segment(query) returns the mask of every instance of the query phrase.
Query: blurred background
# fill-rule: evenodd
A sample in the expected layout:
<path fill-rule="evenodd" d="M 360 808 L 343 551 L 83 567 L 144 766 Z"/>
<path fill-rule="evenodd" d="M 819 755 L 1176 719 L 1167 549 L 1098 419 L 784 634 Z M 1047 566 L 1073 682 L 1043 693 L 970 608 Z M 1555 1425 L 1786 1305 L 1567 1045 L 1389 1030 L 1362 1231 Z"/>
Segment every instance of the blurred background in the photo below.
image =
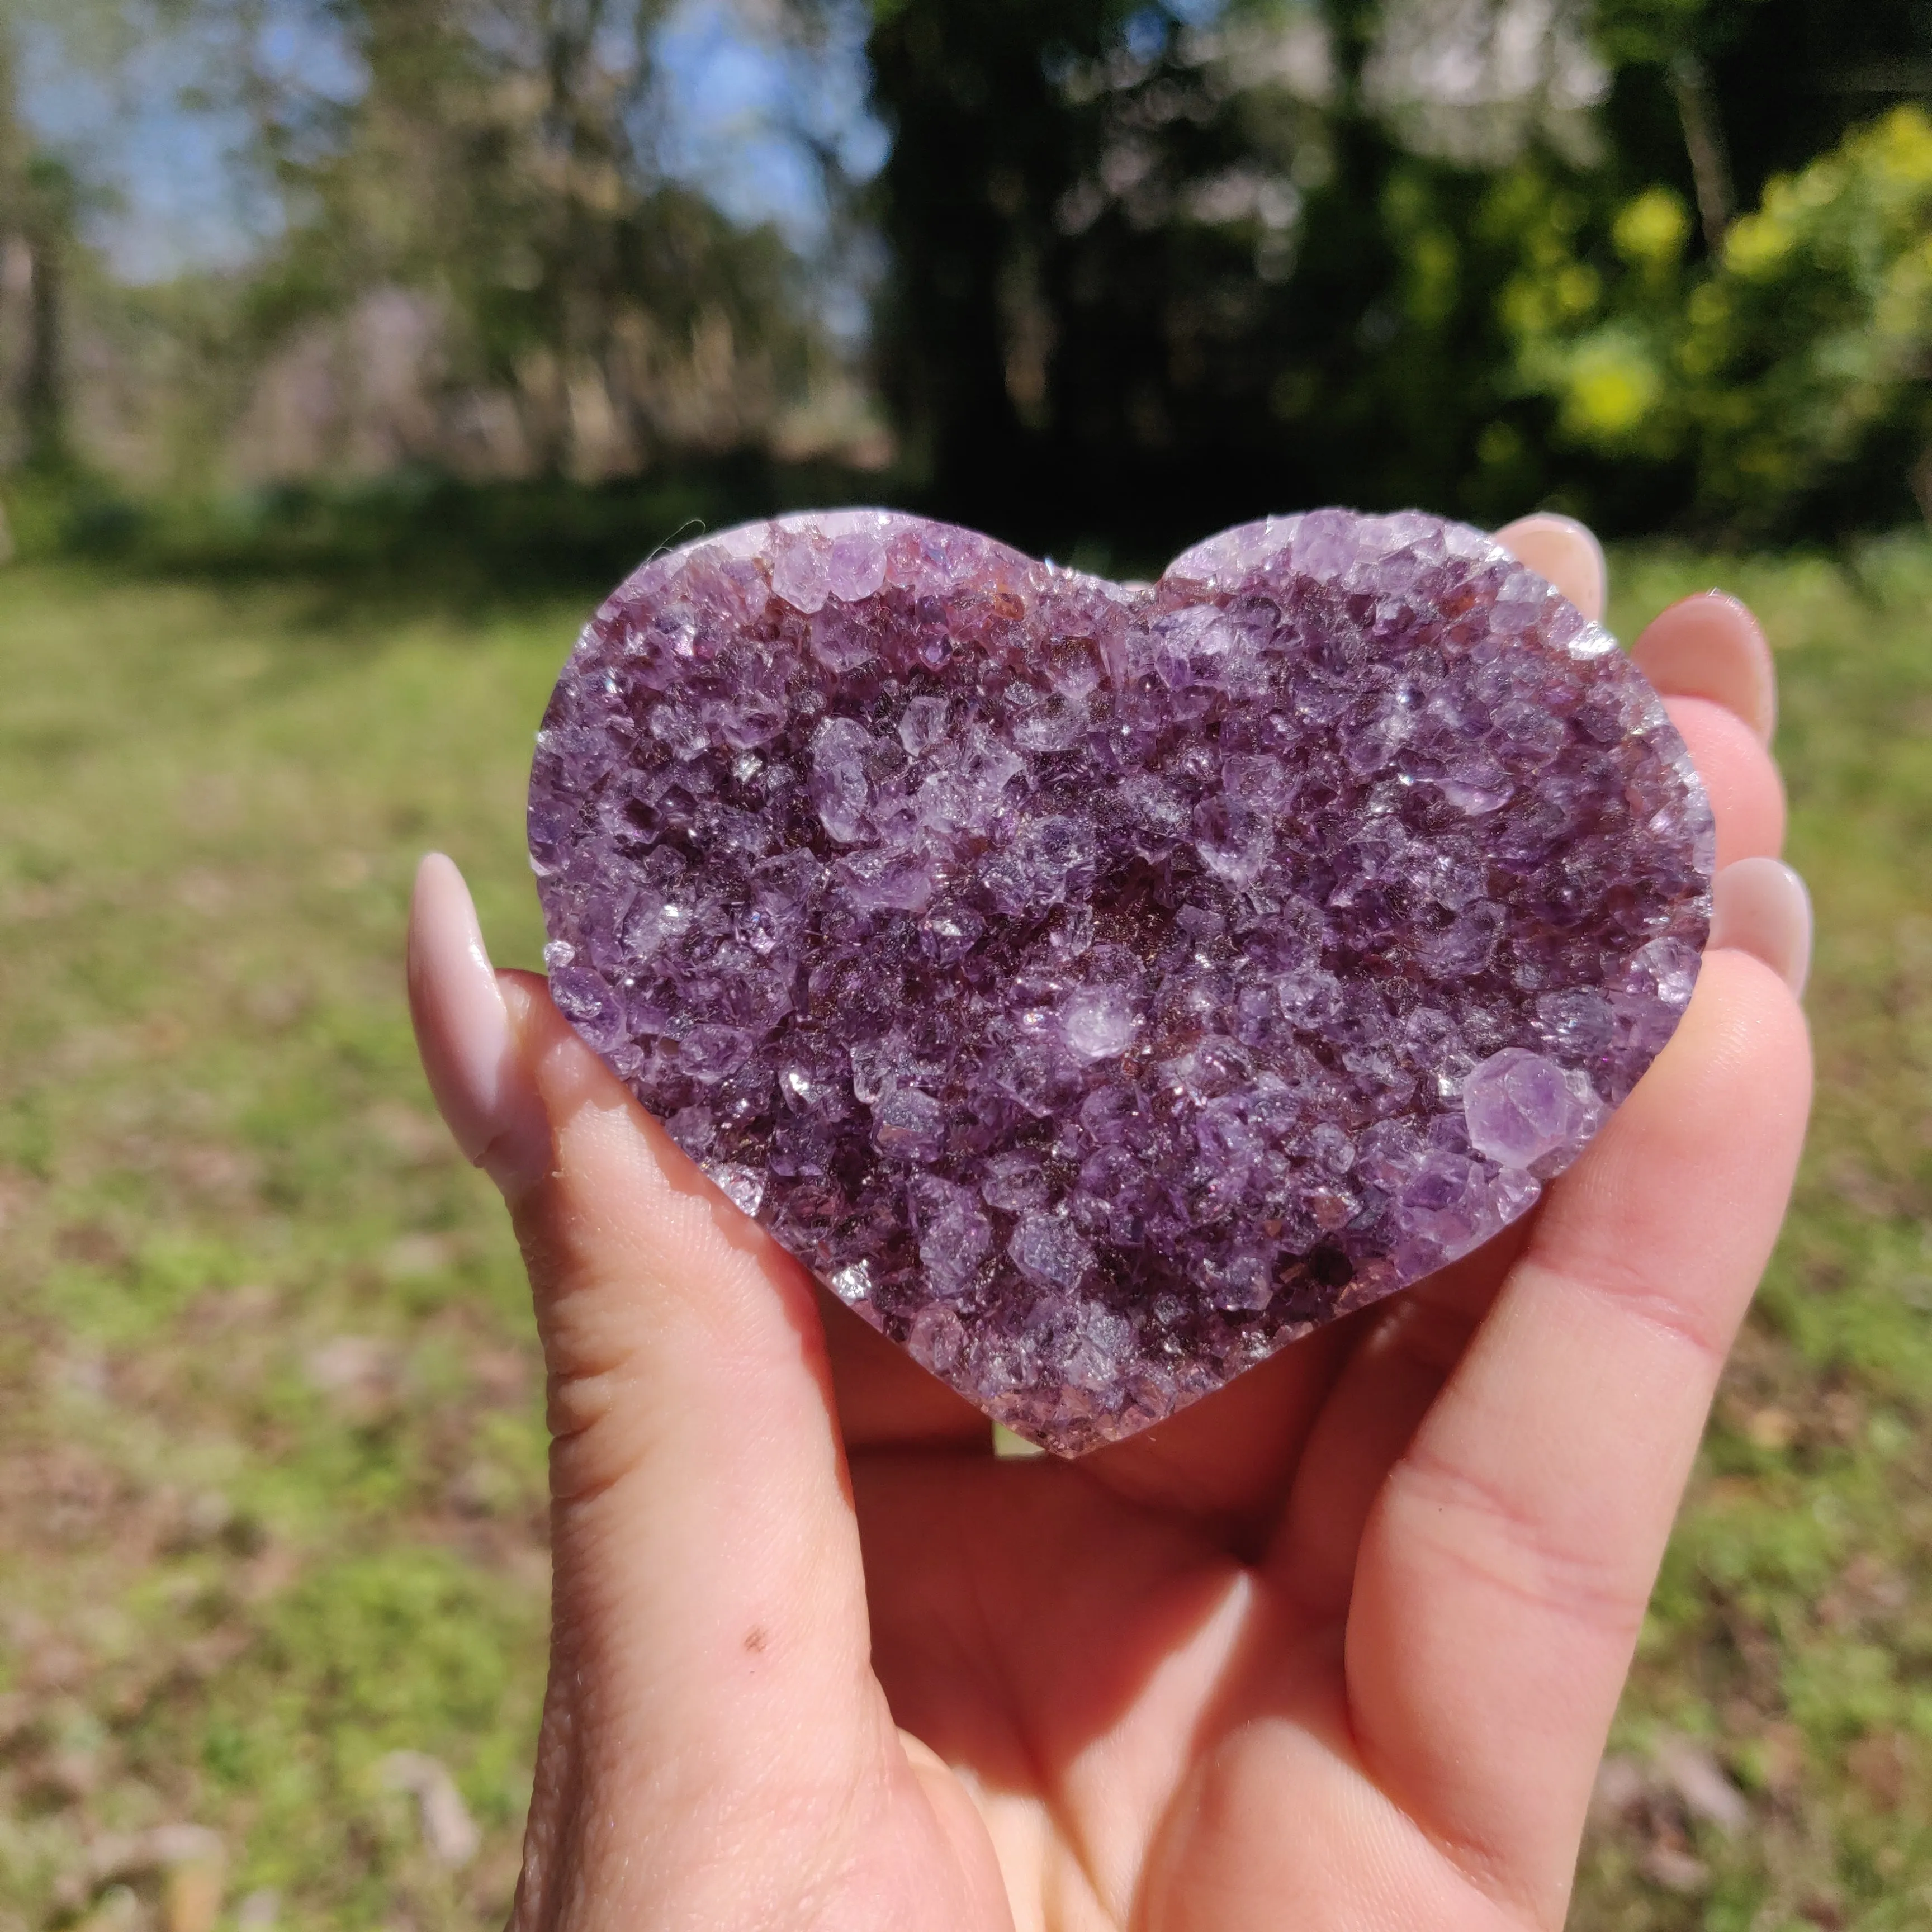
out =
<path fill-rule="evenodd" d="M 435 844 L 466 866 L 499 960 L 534 964 L 542 939 L 520 828 L 530 735 L 574 631 L 610 582 L 662 542 L 775 508 L 866 500 L 946 514 L 1089 568 L 1138 572 L 1228 521 L 1322 502 L 1422 506 L 1493 524 L 1543 505 L 1590 518 L 1612 539 L 1613 626 L 1627 638 L 1670 598 L 1719 582 L 1754 602 L 1780 658 L 1794 856 L 1817 895 L 1820 1108 L 1794 1216 L 1724 1389 L 1606 1762 L 1571 1924 L 1585 1932 L 1923 1928 L 1932 1916 L 1932 920 L 1922 862 L 1932 821 L 1932 8 L 1922 0 L 0 0 L 0 1932 L 458 1928 L 500 1921 L 514 1882 L 541 1681 L 546 1592 L 540 1377 L 515 1258 L 488 1190 L 448 1148 L 415 1071 L 400 992 L 401 918 L 416 856 Z"/>

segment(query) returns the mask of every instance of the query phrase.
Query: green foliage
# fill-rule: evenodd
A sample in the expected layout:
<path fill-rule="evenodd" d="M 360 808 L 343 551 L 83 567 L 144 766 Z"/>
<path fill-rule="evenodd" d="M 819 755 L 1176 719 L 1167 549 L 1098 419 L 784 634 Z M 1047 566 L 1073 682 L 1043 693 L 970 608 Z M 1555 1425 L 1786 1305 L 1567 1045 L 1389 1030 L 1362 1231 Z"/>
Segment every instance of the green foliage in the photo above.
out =
<path fill-rule="evenodd" d="M 212 0 L 18 0 L 0 20 L 0 470 L 91 463 L 152 497 L 213 491 L 238 478 L 334 482 L 421 464 L 475 480 L 629 477 L 673 458 L 770 448 L 794 408 L 810 400 L 841 434 L 866 429 L 818 314 L 810 269 L 773 226 L 740 224 L 667 170 L 655 39 L 668 9 L 658 0 L 479 10 L 431 0 L 316 0 L 267 30 L 256 8 Z M 14 101 L 13 41 L 30 32 L 54 90 L 142 99 L 188 153 L 218 143 L 234 177 L 232 266 L 188 268 L 153 286 L 128 287 L 117 265 L 82 238 L 112 204 L 124 157 L 106 140 L 35 148 Z M 824 29 L 820 0 L 788 0 L 759 11 L 754 31 L 780 47 L 806 44 Z"/>
<path fill-rule="evenodd" d="M 694 359 L 724 364 L 710 375 L 770 392 L 766 407 L 802 386 L 812 333 L 798 263 L 773 229 L 740 230 L 698 192 L 664 177 L 652 148 L 652 36 L 666 9 L 656 0 L 546 9 L 499 29 L 436 0 L 343 0 L 334 15 L 368 78 L 357 97 L 343 103 L 286 83 L 261 119 L 260 136 L 294 220 L 284 244 L 254 279 L 248 299 L 253 327 L 266 344 L 382 289 L 416 291 L 440 310 L 446 382 L 508 398 L 536 473 L 596 477 L 611 466 L 592 440 L 622 442 L 623 469 L 643 469 L 678 439 L 670 425 Z M 586 407 L 616 412 L 615 430 L 593 440 L 582 421 Z M 703 446 L 719 440 L 707 425 L 688 439 Z"/>
<path fill-rule="evenodd" d="M 264 478 L 315 498 L 379 475 L 588 486 L 766 453 L 840 448 L 887 460 L 874 385 L 890 406 L 901 460 L 886 493 L 1061 554 L 1152 559 L 1221 524 L 1297 502 L 1419 503 L 1492 520 L 1549 501 L 1623 531 L 1679 526 L 1726 538 L 1888 526 L 1910 512 L 1909 478 L 1927 450 L 1922 198 L 1910 122 L 1858 128 L 1917 88 L 1932 57 L 1932 11 L 1906 0 L 1586 0 L 1506 9 L 1499 0 L 876 0 L 866 10 L 876 104 L 894 136 L 884 176 L 862 190 L 842 175 L 835 142 L 800 134 L 794 150 L 826 193 L 830 239 L 805 260 L 772 227 L 744 228 L 664 166 L 664 83 L 653 56 L 667 0 L 478 10 L 437 0 L 327 0 L 316 8 L 355 77 L 277 58 L 253 10 L 216 0 L 19 0 L 14 12 L 105 84 L 178 70 L 185 103 L 242 131 L 237 172 L 261 239 L 244 266 L 130 290 L 75 235 L 99 205 L 98 157 L 34 155 L 10 104 L 8 29 L 0 26 L 0 245 L 32 228 L 34 310 L 0 289 L 0 463 L 99 466 L 151 506 Z M 736 26 L 785 59 L 828 41 L 839 0 L 736 5 Z M 878 239 L 887 258 L 869 357 L 855 357 L 824 325 L 827 292 L 848 302 Z M 87 529 L 96 550 L 129 538 L 124 517 Z"/>
<path fill-rule="evenodd" d="M 290 1593 L 269 1622 L 261 1663 L 279 1687 L 304 1706 L 293 1729 L 298 1736 L 320 1730 L 320 1704 L 338 1732 L 338 1772 L 351 1780 L 364 1775 L 382 1752 L 411 1746 L 434 1732 L 483 1732 L 493 1727 L 512 1688 L 504 1652 L 529 1618 L 508 1616 L 482 1578 L 447 1551 L 399 1549 L 355 1559 L 325 1569 Z"/>
<path fill-rule="evenodd" d="M 1680 196 L 1654 186 L 1630 199 L 1610 220 L 1608 248 L 1588 252 L 1556 204 L 1520 228 L 1525 265 L 1503 292 L 1501 306 L 1522 384 L 1555 403 L 1556 434 L 1576 449 L 1688 473 L 1696 510 L 1709 521 L 1747 530 L 1787 526 L 1830 499 L 1855 514 L 1874 508 L 1869 481 L 1874 473 L 1900 476 L 1932 441 L 1932 118 L 1918 108 L 1900 108 L 1794 176 L 1773 178 L 1760 208 L 1732 225 L 1718 258 L 1694 269 L 1684 260 L 1692 222 Z"/>
<path fill-rule="evenodd" d="M 1598 0 L 1592 22 L 1595 38 L 1607 57 L 1616 63 L 1665 65 L 1687 52 L 1736 39 L 1753 14 L 1762 10 L 1766 0 Z"/>
<path fill-rule="evenodd" d="M 1897 440 L 1902 429 L 1915 451 L 1932 430 L 1927 382 L 1932 372 L 1932 118 L 1917 108 L 1901 108 L 1794 177 L 1773 180 L 1760 212 L 1739 220 L 1730 232 L 1718 271 L 1690 294 L 1677 361 L 1690 389 L 1705 496 L 1713 506 L 1763 519 L 1857 464 L 1876 437 Z"/>
<path fill-rule="evenodd" d="M 942 0 L 892 15 L 872 36 L 876 90 L 896 136 L 880 191 L 892 267 L 880 325 L 887 392 L 940 508 L 1062 552 L 1102 532 L 1145 554 L 1262 508 L 1297 501 L 1426 500 L 1479 508 L 1470 450 L 1490 417 L 1499 344 L 1485 296 L 1494 266 L 1471 235 L 1475 178 L 1404 150 L 1360 99 L 1373 10 L 1312 0 L 1238 0 L 1210 30 L 1188 26 L 1180 10 L 1066 1 L 1047 9 L 980 0 Z"/>
<path fill-rule="evenodd" d="M 1846 12 L 1818 0 L 1616 0 L 1539 14 L 1544 72 L 1600 59 L 1609 98 L 1585 115 L 1490 70 L 1468 106 L 1414 74 L 1496 60 L 1480 10 L 1312 0 L 1234 0 L 1207 31 L 1175 8 L 938 0 L 877 18 L 872 45 L 879 94 L 898 134 L 880 190 L 893 267 L 882 334 L 890 394 L 942 507 L 1063 550 L 1102 529 L 1149 553 L 1258 509 L 1330 500 L 1383 506 L 1412 500 L 1494 520 L 1551 500 L 1625 530 L 1687 520 L 1712 534 L 1892 524 L 1912 509 L 1906 478 L 1929 437 L 1915 248 L 1925 230 L 1910 118 L 1856 129 L 1932 52 L 1932 16 L 1897 0 Z M 1712 259 L 1738 196 L 1763 206 Z M 1770 230 L 1786 248 L 1777 266 L 1747 265 Z"/>

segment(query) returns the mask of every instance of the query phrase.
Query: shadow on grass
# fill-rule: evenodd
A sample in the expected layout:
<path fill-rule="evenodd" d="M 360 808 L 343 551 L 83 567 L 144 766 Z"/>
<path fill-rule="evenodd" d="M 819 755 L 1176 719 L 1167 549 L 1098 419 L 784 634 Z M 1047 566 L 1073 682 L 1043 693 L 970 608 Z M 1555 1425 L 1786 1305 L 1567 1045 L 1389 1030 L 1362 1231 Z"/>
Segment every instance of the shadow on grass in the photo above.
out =
<path fill-rule="evenodd" d="M 219 497 L 138 500 L 83 474 L 15 477 L 4 493 L 18 553 L 24 560 L 74 560 L 106 574 L 237 586 L 266 581 L 314 590 L 322 621 L 338 621 L 346 608 L 434 606 L 446 612 L 520 593 L 600 595 L 657 549 L 752 518 L 802 508 L 872 502 L 908 507 L 910 494 L 895 476 L 825 463 L 786 464 L 751 451 L 683 461 L 664 472 L 595 485 L 554 480 L 476 484 L 432 470 L 407 470 L 364 483 L 282 484 Z"/>
<path fill-rule="evenodd" d="M 870 504 L 976 523 L 1002 539 L 1094 573 L 1124 578 L 1156 576 L 1172 556 L 1227 519 L 1188 515 L 1189 492 L 1165 492 L 1131 527 L 1096 520 L 1076 503 L 1048 524 L 974 518 L 902 471 L 868 471 L 828 461 L 788 463 L 752 450 L 681 458 L 656 472 L 591 485 L 556 478 L 478 484 L 424 468 L 358 482 L 293 482 L 218 496 L 136 497 L 108 479 L 76 471 L 0 478 L 0 498 L 21 560 L 78 562 L 103 577 L 195 582 L 216 589 L 267 584 L 313 592 L 320 623 L 432 608 L 454 615 L 512 597 L 580 596 L 593 602 L 658 549 L 750 520 L 800 509 Z M 1293 505 L 1261 502 L 1240 505 L 1241 517 L 1287 510 Z"/>

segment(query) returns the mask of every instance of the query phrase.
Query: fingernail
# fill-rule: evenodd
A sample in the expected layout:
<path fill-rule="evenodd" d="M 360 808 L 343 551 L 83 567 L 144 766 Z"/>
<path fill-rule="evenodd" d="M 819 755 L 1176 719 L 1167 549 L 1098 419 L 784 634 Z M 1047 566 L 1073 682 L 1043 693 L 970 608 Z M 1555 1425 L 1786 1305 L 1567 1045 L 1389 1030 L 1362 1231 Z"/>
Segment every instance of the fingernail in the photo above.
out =
<path fill-rule="evenodd" d="M 1781 862 L 1765 856 L 1737 860 L 1718 874 L 1713 888 L 1713 918 L 1709 944 L 1714 948 L 1733 948 L 1751 953 L 1779 974 L 1796 995 L 1802 996 L 1807 980 L 1813 939 L 1813 914 L 1808 892 L 1799 874 Z"/>
<path fill-rule="evenodd" d="M 471 896 L 457 866 L 446 856 L 432 852 L 419 865 L 412 897 L 407 951 L 407 976 L 410 1008 L 422 1064 L 438 1108 L 466 1158 L 486 1170 L 507 1194 L 523 1188 L 549 1166 L 550 1136 L 539 1100 L 516 1054 L 506 1006 L 483 940 Z"/>
<path fill-rule="evenodd" d="M 1660 614 L 1637 639 L 1630 656 L 1662 695 L 1704 698 L 1726 706 L 1739 717 L 1768 745 L 1774 733 L 1777 707 L 1776 668 L 1768 641 L 1748 607 L 1726 593 L 1714 591 L 1688 597 Z"/>
<path fill-rule="evenodd" d="M 1497 532 L 1497 540 L 1523 564 L 1550 583 L 1589 618 L 1600 620 L 1606 598 L 1607 569 L 1604 552 L 1593 532 L 1581 522 L 1559 513 L 1544 512 L 1520 519 Z"/>

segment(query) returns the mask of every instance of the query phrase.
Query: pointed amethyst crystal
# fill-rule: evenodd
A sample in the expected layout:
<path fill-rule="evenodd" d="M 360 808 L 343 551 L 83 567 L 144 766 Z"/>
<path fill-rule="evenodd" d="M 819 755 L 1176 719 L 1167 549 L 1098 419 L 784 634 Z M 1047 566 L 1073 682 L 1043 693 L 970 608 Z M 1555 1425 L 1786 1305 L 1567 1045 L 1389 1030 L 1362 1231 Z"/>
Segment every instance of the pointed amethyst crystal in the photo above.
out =
<path fill-rule="evenodd" d="M 1655 694 L 1606 634 L 1478 531 L 1418 514 L 1370 518 L 1331 509 L 1240 527 L 1184 554 L 1154 586 L 1116 585 L 1037 562 L 968 531 L 883 512 L 808 514 L 747 526 L 648 562 L 599 610 L 566 666 L 539 734 L 529 817 L 556 1004 L 688 1154 L 850 1306 L 992 1416 L 1057 1453 L 1073 1454 L 1159 1421 L 1313 1328 L 1461 1256 L 1526 1212 L 1642 1074 L 1688 1002 L 1708 926 L 1713 827 L 1703 791 Z"/>

